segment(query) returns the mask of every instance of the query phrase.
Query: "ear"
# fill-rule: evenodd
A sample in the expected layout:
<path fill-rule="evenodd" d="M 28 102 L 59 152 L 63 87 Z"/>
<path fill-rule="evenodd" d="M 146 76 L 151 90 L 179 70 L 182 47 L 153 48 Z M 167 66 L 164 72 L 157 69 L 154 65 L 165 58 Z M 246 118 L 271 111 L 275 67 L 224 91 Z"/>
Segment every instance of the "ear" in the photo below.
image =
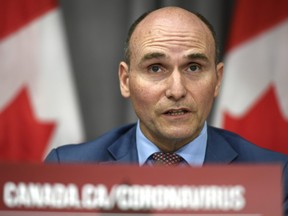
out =
<path fill-rule="evenodd" d="M 120 62 L 118 70 L 118 73 L 120 85 L 120 89 L 121 93 L 124 98 L 129 98 L 130 96 L 129 79 L 130 78 L 129 73 L 129 67 L 124 61 Z"/>
<path fill-rule="evenodd" d="M 217 80 L 214 93 L 214 97 L 217 97 L 219 94 L 222 82 L 224 69 L 224 64 L 225 63 L 221 62 L 217 64 L 216 69 L 216 78 Z"/>

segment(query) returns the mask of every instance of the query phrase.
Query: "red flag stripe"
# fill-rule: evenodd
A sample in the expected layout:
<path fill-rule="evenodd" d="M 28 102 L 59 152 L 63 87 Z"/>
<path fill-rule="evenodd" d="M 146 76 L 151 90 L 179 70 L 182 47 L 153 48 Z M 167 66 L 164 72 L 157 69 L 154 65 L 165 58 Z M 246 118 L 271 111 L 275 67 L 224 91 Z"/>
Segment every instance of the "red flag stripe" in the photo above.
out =
<path fill-rule="evenodd" d="M 228 43 L 228 51 L 234 48 L 238 45 L 260 34 L 266 30 L 274 26 L 288 18 L 288 0 L 279 0 L 275 1 L 267 0 L 238 0 L 235 5 L 234 18 L 232 21 L 232 27 L 231 31 L 230 40 Z"/>
<path fill-rule="evenodd" d="M 0 23 L 0 40 L 15 32 L 32 21 L 38 17 L 55 8 L 57 4 L 56 0 L 25 0 L 21 1 L 15 0 L 0 0 L 0 12 L 1 16 Z"/>

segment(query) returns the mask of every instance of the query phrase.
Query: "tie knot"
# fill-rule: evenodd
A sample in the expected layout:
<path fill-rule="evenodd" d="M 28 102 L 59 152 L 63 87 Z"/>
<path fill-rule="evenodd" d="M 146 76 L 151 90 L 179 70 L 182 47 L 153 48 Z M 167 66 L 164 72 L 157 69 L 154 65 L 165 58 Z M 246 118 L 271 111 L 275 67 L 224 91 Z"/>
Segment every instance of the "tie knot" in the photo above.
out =
<path fill-rule="evenodd" d="M 179 164 L 183 159 L 182 157 L 177 154 L 173 153 L 169 153 L 157 152 L 153 154 L 152 157 L 154 161 L 154 165 L 163 165 L 167 166 L 174 165 L 179 165 Z"/>

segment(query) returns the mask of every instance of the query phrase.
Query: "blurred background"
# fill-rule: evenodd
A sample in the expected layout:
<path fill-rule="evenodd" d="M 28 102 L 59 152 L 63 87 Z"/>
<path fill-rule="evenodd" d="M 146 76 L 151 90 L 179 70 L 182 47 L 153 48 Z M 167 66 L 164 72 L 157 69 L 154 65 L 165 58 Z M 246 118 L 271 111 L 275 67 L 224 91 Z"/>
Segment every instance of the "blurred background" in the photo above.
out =
<path fill-rule="evenodd" d="M 221 94 L 208 120 L 209 124 L 226 128 L 241 134 L 248 139 L 263 147 L 287 153 L 288 109 L 288 74 L 287 70 L 288 30 L 287 20 L 288 14 L 288 6 L 285 0 L 175 0 L 58 0 L 0 0 L 0 151 L 0 160 L 40 161 L 50 149 L 60 145 L 91 140 L 111 129 L 137 120 L 129 102 L 121 97 L 118 82 L 118 64 L 123 58 L 123 49 L 128 29 L 134 20 L 146 11 L 166 6 L 178 6 L 203 14 L 215 28 L 220 49 L 221 58 L 226 64 L 224 81 L 222 91 L 227 93 Z M 251 125 L 245 129 L 244 125 Z"/>

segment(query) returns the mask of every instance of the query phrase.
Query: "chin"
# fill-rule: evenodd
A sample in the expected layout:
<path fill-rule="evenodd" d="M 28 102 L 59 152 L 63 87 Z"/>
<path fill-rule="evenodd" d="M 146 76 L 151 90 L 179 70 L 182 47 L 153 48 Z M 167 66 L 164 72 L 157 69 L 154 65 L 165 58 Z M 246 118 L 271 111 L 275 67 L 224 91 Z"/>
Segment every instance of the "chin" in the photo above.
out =
<path fill-rule="evenodd" d="M 179 129 L 178 127 L 178 131 L 174 131 L 166 132 L 165 136 L 167 139 L 176 140 L 187 140 L 191 141 L 193 138 L 194 136 L 195 138 L 194 132 L 193 134 L 190 130 L 189 132 L 187 131 L 179 131 Z"/>

